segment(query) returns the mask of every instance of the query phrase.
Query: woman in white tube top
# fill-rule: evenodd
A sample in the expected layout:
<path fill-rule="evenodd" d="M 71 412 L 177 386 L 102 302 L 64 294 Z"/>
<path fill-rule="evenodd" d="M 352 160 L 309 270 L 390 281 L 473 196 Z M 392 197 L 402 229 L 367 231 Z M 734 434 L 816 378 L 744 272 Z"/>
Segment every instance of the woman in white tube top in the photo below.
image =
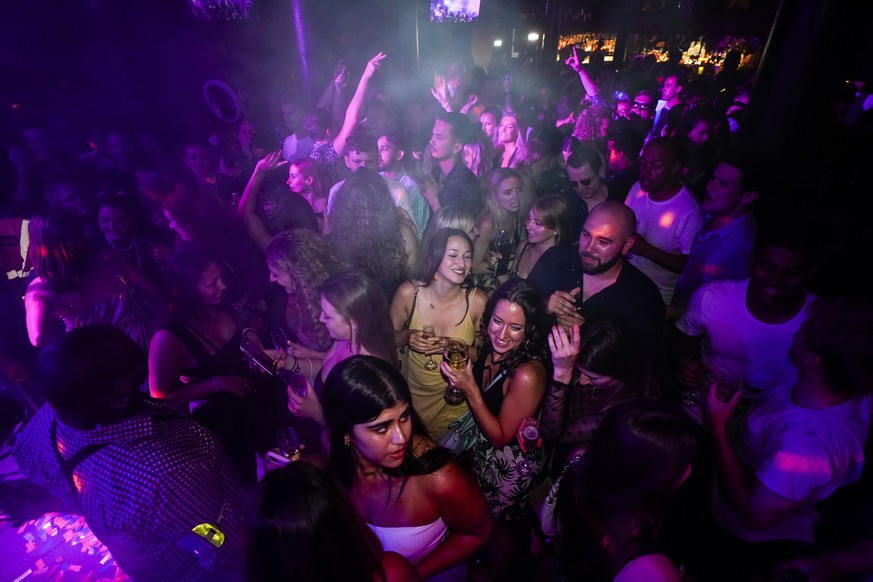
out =
<path fill-rule="evenodd" d="M 330 450 L 326 467 L 349 493 L 353 503 L 382 543 L 384 550 L 398 552 L 413 563 L 423 580 L 467 580 L 467 562 L 485 542 L 491 531 L 491 515 L 483 496 L 470 476 L 453 461 L 450 452 L 435 445 L 426 435 L 424 426 L 412 406 L 408 386 L 400 373 L 388 363 L 372 356 L 355 355 L 337 364 L 325 380 L 322 403 L 328 434 Z"/>

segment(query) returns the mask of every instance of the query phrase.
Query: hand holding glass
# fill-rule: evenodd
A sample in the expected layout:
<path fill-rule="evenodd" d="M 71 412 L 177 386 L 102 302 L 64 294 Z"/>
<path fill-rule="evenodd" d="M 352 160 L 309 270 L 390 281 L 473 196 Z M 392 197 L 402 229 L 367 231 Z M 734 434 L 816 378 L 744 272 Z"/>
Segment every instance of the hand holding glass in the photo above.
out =
<path fill-rule="evenodd" d="M 467 344 L 461 338 L 450 338 L 447 342 L 444 351 L 444 359 L 452 369 L 459 371 L 465 369 L 469 360 L 469 352 Z M 463 391 L 449 385 L 445 390 L 445 398 L 448 403 L 452 405 L 457 405 L 462 403 L 465 399 L 465 395 Z"/>
<path fill-rule="evenodd" d="M 430 339 L 436 336 L 434 324 L 426 323 L 422 326 L 421 333 L 423 339 Z M 426 370 L 432 371 L 437 369 L 438 363 L 433 358 L 431 353 L 427 354 L 427 359 L 423 365 Z"/>

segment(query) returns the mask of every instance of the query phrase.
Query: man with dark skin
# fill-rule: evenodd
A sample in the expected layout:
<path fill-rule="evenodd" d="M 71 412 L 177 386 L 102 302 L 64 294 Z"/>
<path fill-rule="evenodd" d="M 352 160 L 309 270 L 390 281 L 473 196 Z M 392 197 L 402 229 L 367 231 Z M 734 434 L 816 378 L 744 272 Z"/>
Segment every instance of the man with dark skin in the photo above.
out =
<path fill-rule="evenodd" d="M 701 286 L 692 296 L 688 309 L 676 322 L 671 341 L 671 359 L 678 383 L 689 390 L 699 387 L 704 373 L 703 362 L 714 377 L 729 378 L 743 382 L 746 397 L 753 398 L 763 391 L 794 382 L 796 373 L 787 356 L 792 337 L 806 316 L 806 309 L 815 296 L 804 288 L 815 272 L 815 260 L 800 226 L 770 225 L 760 232 L 749 261 L 749 279 L 716 281 Z"/>
<path fill-rule="evenodd" d="M 639 162 L 639 182 L 632 186 L 625 201 L 635 214 L 638 223 L 630 258 L 631 262 L 653 280 L 660 290 L 665 303 L 670 303 L 678 276 L 687 261 L 691 246 L 703 223 L 703 214 L 694 196 L 679 180 L 681 162 L 677 144 L 669 138 L 657 138 L 648 142 L 643 148 Z"/>

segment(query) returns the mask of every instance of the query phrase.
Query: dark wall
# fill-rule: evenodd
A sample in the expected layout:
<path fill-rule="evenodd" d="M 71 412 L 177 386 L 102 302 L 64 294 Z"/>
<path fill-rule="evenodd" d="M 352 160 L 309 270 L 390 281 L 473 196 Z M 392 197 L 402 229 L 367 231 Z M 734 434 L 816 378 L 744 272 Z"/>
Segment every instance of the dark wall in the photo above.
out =
<path fill-rule="evenodd" d="M 336 59 L 345 59 L 356 76 L 368 59 L 382 49 L 392 58 L 391 67 L 411 64 L 414 54 L 414 35 L 392 33 L 398 30 L 413 30 L 411 26 L 401 27 L 401 19 L 409 17 L 408 3 L 397 0 L 366 1 L 256 0 L 257 19 L 205 22 L 194 19 L 184 0 L 33 0 L 6 3 L 0 23 L 0 104 L 4 110 L 0 130 L 13 133 L 18 119 L 29 114 L 41 115 L 57 128 L 85 133 L 93 125 L 127 124 L 136 130 L 176 123 L 190 114 L 206 112 L 201 90 L 207 79 L 222 79 L 237 90 L 247 114 L 263 116 L 270 105 L 290 96 L 305 102 L 316 97 L 330 79 Z M 297 4 L 303 20 L 310 77 L 303 76 L 292 10 Z"/>

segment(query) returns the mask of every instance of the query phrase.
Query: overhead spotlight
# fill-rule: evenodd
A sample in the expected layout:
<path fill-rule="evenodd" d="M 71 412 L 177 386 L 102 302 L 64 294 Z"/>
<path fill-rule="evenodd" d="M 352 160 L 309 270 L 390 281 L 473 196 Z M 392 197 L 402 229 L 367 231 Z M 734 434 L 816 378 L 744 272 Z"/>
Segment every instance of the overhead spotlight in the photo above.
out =
<path fill-rule="evenodd" d="M 533 42 L 539 40 L 539 34 L 534 32 L 532 32 L 528 34 L 528 41 Z"/>
<path fill-rule="evenodd" d="M 493 46 L 496 47 L 502 47 L 503 43 L 504 42 L 500 39 L 495 39 L 493 42 Z"/>

